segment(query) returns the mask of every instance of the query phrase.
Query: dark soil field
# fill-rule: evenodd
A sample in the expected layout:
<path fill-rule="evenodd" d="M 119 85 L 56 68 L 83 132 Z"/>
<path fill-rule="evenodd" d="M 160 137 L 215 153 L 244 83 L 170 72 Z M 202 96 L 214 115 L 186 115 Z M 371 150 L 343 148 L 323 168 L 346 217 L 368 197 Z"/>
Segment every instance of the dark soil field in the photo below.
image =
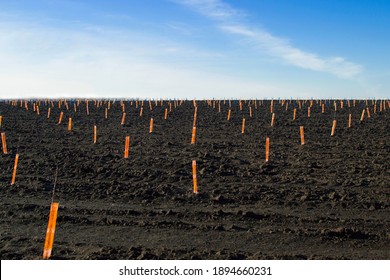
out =
<path fill-rule="evenodd" d="M 57 101 L 29 101 L 27 109 L 18 102 L 0 101 L 1 131 L 5 132 L 8 152 L 0 155 L 0 259 L 41 259 L 44 245 L 56 170 L 58 171 L 54 200 L 60 203 L 51 259 L 329 259 L 390 259 L 390 110 L 388 101 L 355 101 L 355 105 L 337 101 L 337 112 L 334 108 L 334 101 L 323 101 L 326 112 L 322 113 L 319 101 L 313 101 L 309 118 L 306 111 L 312 101 L 274 101 L 275 123 L 271 128 L 270 101 L 242 101 L 242 112 L 237 101 L 231 101 L 231 121 L 226 120 L 230 101 L 197 101 L 197 128 L 196 143 L 191 145 L 194 108 L 193 101 L 171 101 L 172 109 L 165 121 L 164 110 L 169 108 L 169 101 L 154 103 L 144 102 L 142 118 L 140 114 L 141 102 L 126 100 L 124 104 L 126 113 L 125 123 L 121 126 L 122 112 L 120 101 L 111 101 L 107 120 L 104 113 L 109 101 L 88 102 L 90 115 L 86 114 L 86 102 L 67 101 L 68 111 L 63 101 L 60 109 Z M 193 194 L 192 159 L 197 161 L 198 194 Z M 19 156 L 15 185 L 10 185 L 16 152 Z M 130 147 L 129 158 L 124 158 L 125 135 L 130 135 Z M 270 137 L 270 150 L 269 161 L 265 162 L 265 138 Z M 301 145 L 299 130 L 303 124 L 305 132 L 305 145 Z M 97 143 L 93 144 L 93 126 L 97 125 Z M 149 121 L 152 116 L 154 120 L 153 133 L 149 133 Z M 245 134 L 240 133 L 243 116 L 246 120 Z M 331 136 L 333 118 L 337 120 L 335 135 Z M 69 116 L 73 120 L 71 132 L 67 130 Z M 361 112 L 367 107 L 370 113 L 369 119 L 367 110 L 361 123 Z M 348 114 L 352 113 L 352 127 L 348 128 Z M 62 124 L 57 124 L 61 110 L 64 114 Z M 39 107 L 39 115 L 33 110 L 35 102 Z M 297 118 L 293 120 L 293 108 L 297 108 Z M 51 107 L 50 119 L 46 117 Z M 253 110 L 250 118 L 249 105 Z M 385 104 L 380 112 L 380 103 Z"/>

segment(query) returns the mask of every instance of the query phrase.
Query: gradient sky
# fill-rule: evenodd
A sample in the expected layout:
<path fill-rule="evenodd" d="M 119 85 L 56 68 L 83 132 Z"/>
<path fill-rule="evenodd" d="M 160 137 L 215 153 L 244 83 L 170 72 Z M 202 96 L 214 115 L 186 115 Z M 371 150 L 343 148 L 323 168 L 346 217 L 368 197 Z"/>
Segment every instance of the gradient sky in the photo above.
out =
<path fill-rule="evenodd" d="M 90 0 L 0 0 L 0 98 L 55 97 L 189 98 L 389 98 L 390 86 L 390 0 L 232 0 Z"/>

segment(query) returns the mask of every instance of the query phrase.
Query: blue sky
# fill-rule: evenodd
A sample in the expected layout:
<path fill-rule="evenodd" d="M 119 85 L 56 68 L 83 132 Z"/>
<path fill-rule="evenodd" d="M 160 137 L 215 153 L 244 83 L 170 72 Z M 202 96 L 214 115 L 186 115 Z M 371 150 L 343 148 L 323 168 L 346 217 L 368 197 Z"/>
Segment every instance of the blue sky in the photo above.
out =
<path fill-rule="evenodd" d="M 0 5 L 0 98 L 31 97 L 98 97 L 153 98 L 382 98 L 389 98 L 390 82 L 389 28 L 390 24 L 390 1 L 328 0 L 149 0 L 92 1 L 71 0 L 1 0 Z"/>

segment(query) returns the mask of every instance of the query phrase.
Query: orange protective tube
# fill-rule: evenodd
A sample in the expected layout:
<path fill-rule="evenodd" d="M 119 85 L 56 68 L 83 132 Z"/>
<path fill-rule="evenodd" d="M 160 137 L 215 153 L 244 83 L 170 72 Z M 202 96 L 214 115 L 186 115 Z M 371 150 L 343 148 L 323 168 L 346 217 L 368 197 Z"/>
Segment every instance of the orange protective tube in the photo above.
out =
<path fill-rule="evenodd" d="M 333 120 L 333 122 L 331 136 L 334 136 L 336 127 L 336 122 L 337 124 L 336 120 Z"/>
<path fill-rule="evenodd" d="M 126 116 L 126 113 L 122 113 L 121 125 L 124 125 Z"/>
<path fill-rule="evenodd" d="M 153 125 L 154 121 L 152 117 L 150 120 L 150 126 L 149 133 L 152 133 L 153 131 Z"/>
<path fill-rule="evenodd" d="M 98 126 L 94 125 L 94 130 L 93 143 L 95 144 L 97 140 L 97 127 Z"/>
<path fill-rule="evenodd" d="M 7 154 L 8 153 L 7 150 L 6 139 L 5 132 L 2 132 L 1 134 L 2 144 L 3 154 Z"/>
<path fill-rule="evenodd" d="M 361 116 L 360 122 L 361 120 L 361 123 L 364 119 L 365 110 L 363 109 Z"/>
<path fill-rule="evenodd" d="M 71 131 L 72 129 L 72 119 L 73 118 L 69 117 L 68 126 L 68 131 Z"/>
<path fill-rule="evenodd" d="M 192 165 L 193 181 L 193 191 L 196 195 L 198 192 L 197 180 L 196 171 L 196 160 L 194 160 L 192 161 Z"/>
<path fill-rule="evenodd" d="M 269 160 L 269 152 L 270 140 L 267 136 L 266 141 L 266 150 L 265 161 L 268 162 Z"/>
<path fill-rule="evenodd" d="M 16 178 L 16 173 L 18 164 L 19 154 L 16 154 L 15 159 L 13 172 L 12 176 L 11 185 L 14 185 Z"/>
<path fill-rule="evenodd" d="M 349 116 L 348 127 L 351 128 L 352 126 L 352 116 L 350 112 Z"/>
<path fill-rule="evenodd" d="M 63 112 L 61 112 L 59 118 L 58 124 L 61 124 L 63 116 Z"/>
<path fill-rule="evenodd" d="M 45 259 L 49 259 L 51 255 L 54 239 L 56 225 L 59 203 L 55 202 L 54 201 L 51 205 L 50 213 L 49 218 L 48 225 L 46 233 L 46 237 L 44 247 L 43 258 Z"/>
<path fill-rule="evenodd" d="M 130 138 L 130 136 L 126 136 L 125 141 L 124 157 L 124 158 L 128 158 L 129 154 Z"/>
<path fill-rule="evenodd" d="M 194 126 L 192 130 L 192 133 L 191 144 L 194 144 L 195 143 L 196 135 L 196 126 Z"/>
<path fill-rule="evenodd" d="M 272 128 L 274 124 L 275 114 L 275 113 L 272 113 L 271 126 Z"/>
<path fill-rule="evenodd" d="M 197 118 L 197 107 L 195 107 L 194 118 L 193 122 L 193 126 L 196 126 Z"/>
<path fill-rule="evenodd" d="M 300 131 L 301 145 L 304 145 L 305 144 L 304 137 L 304 127 L 302 126 L 300 126 Z"/>

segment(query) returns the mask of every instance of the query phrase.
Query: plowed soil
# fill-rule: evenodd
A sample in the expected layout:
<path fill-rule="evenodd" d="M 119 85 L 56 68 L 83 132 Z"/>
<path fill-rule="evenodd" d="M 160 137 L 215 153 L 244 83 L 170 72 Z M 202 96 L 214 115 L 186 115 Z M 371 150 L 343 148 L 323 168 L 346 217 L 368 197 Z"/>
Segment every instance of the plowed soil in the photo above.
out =
<path fill-rule="evenodd" d="M 325 101 L 325 112 L 321 113 L 319 101 L 313 101 L 309 118 L 307 112 L 310 101 L 274 102 L 275 124 L 271 127 L 270 101 L 242 101 L 242 111 L 237 100 L 231 102 L 231 120 L 227 120 L 229 101 L 197 101 L 197 128 L 196 143 L 191 145 L 194 108 L 193 101 L 171 101 L 172 109 L 165 121 L 164 116 L 165 108 L 170 109 L 168 101 L 154 103 L 144 102 L 142 118 L 140 114 L 141 102 L 125 101 L 126 122 L 121 126 L 122 112 L 120 101 L 111 101 L 107 120 L 105 116 L 106 100 L 100 104 L 88 103 L 89 116 L 86 112 L 86 102 L 67 101 L 68 111 L 64 103 L 38 101 L 40 115 L 33 111 L 33 99 L 26 110 L 24 103 L 0 101 L 1 129 L 6 135 L 8 154 L 0 154 L 0 259 L 40 259 L 42 256 L 56 169 L 58 173 L 54 200 L 60 203 L 52 259 L 390 259 L 390 114 L 389 103 L 380 111 L 380 101 L 376 101 L 376 113 L 372 101 L 343 102 L 337 101 L 337 112 L 332 101 Z M 193 194 L 192 159 L 197 161 L 198 194 Z M 15 183 L 10 185 L 16 152 L 20 155 Z M 131 136 L 129 158 L 125 159 L 123 155 L 126 134 Z M 265 138 L 270 137 L 269 162 L 265 162 Z M 302 124 L 305 131 L 305 145 L 301 145 L 299 131 Z M 364 121 L 360 121 L 362 110 L 368 108 L 370 112 L 370 119 L 366 111 Z M 97 143 L 93 144 L 93 127 L 97 125 Z M 149 134 L 149 121 L 152 116 L 154 120 L 153 132 Z M 332 122 L 337 119 L 335 135 L 331 136 Z M 67 131 L 68 117 L 72 117 L 72 131 Z M 245 133 L 241 132 L 242 117 L 246 119 Z M 348 115 L 352 113 L 352 127 L 348 129 Z M 62 123 L 58 124 L 60 111 L 64 113 Z M 297 108 L 297 118 L 293 120 L 293 108 Z M 51 107 L 50 119 L 46 117 Z M 250 118 L 249 105 L 253 110 Z"/>

